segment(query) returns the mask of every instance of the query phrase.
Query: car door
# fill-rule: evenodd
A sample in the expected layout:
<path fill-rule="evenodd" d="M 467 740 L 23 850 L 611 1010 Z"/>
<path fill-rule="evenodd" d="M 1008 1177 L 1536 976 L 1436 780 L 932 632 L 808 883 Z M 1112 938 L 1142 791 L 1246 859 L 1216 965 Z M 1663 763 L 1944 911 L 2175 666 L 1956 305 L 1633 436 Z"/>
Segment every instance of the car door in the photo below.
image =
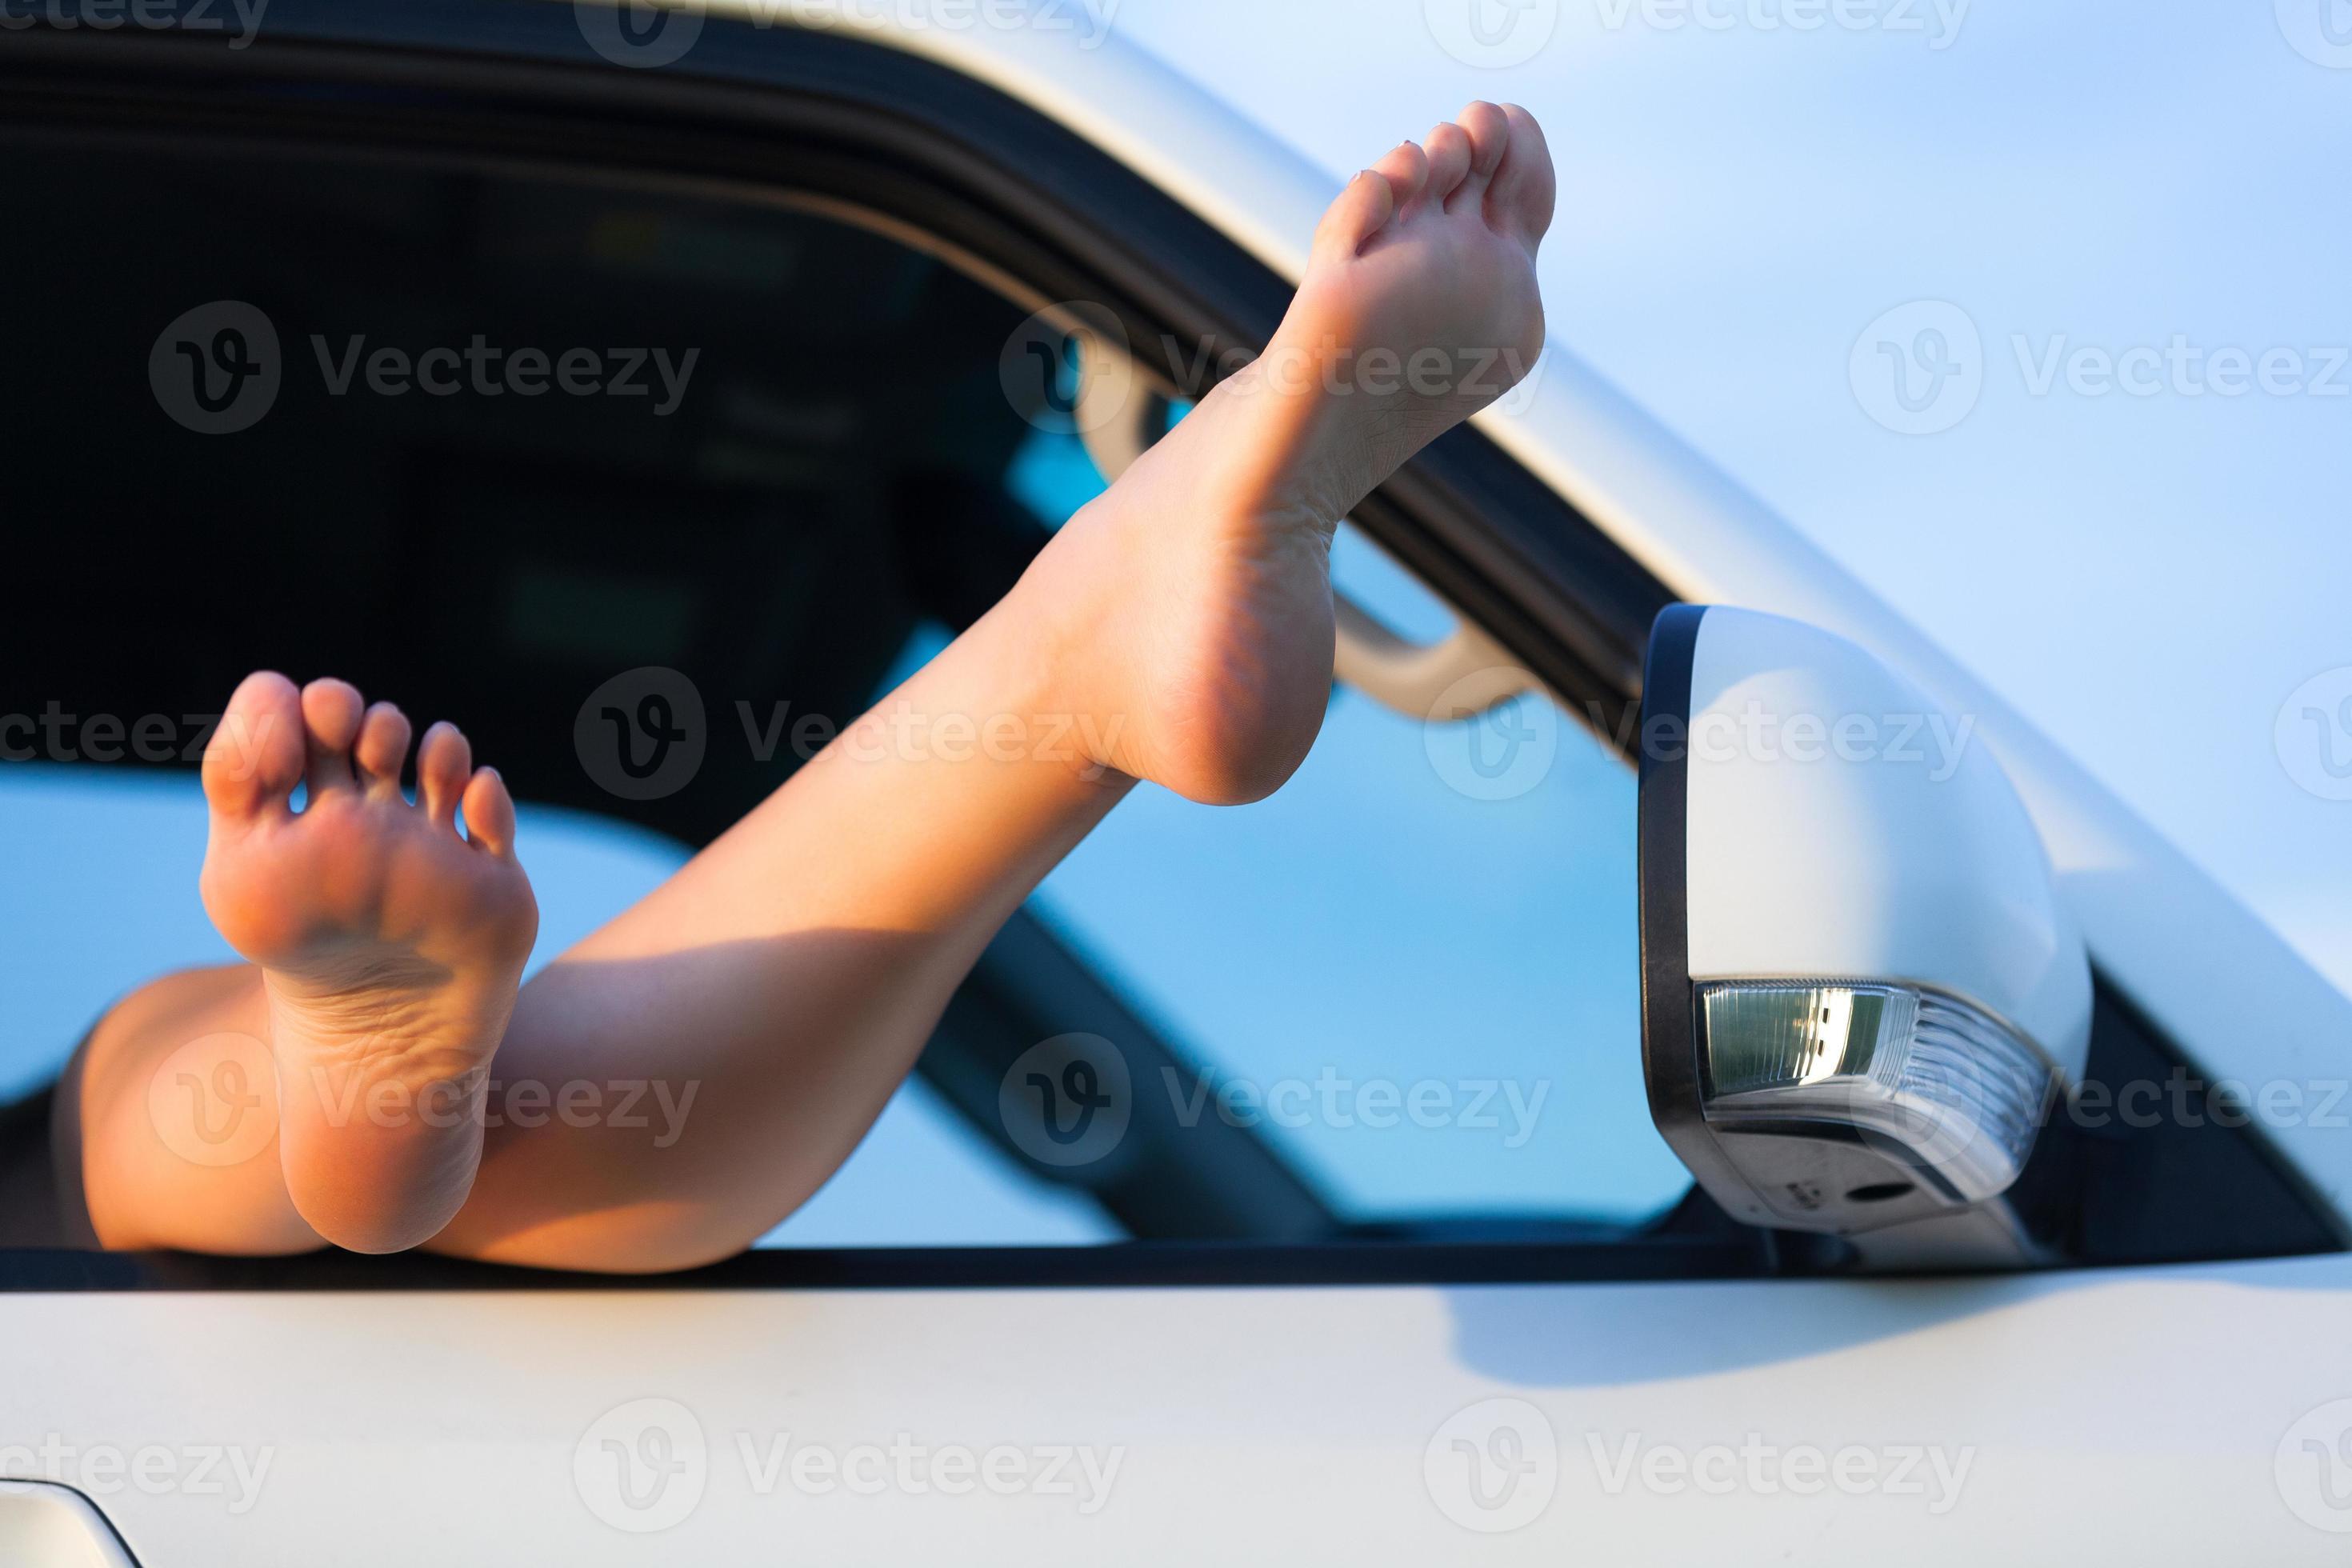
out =
<path fill-rule="evenodd" d="M 1648 621 L 1675 594 L 1485 437 L 1445 441 L 1351 521 L 1336 567 L 1355 626 L 1324 739 L 1291 792 L 1242 814 L 1139 797 L 1045 885 L 953 1004 L 919 1077 L 835 1183 L 757 1252 L 698 1275 L 635 1281 L 392 1259 L 215 1260 L 18 1247 L 0 1257 L 0 1525 L 58 1555 L 108 1531 L 136 1562 L 1190 1561 L 1926 1560 L 2332 1562 L 2352 1521 L 2352 1364 L 2333 1220 L 2199 1084 L 2170 1111 L 2094 1126 L 2064 1268 L 1976 1277 L 1855 1278 L 1833 1249 L 1733 1225 L 1691 1185 L 1648 1123 L 1640 1082 L 1629 731 Z M 15 989 L 7 1155 L 34 1147 L 39 1086 L 109 987 L 216 955 L 193 906 L 188 746 L 244 659 L 327 664 L 446 706 L 513 758 L 553 947 L 657 879 L 984 607 L 1054 526 L 1280 310 L 1279 279 L 1106 153 L 969 74 L 832 29 L 701 18 L 689 54 L 653 68 L 568 5 L 278 3 L 242 47 L 196 29 L 30 27 L 0 39 L 16 211 L 39 256 L 85 258 L 18 326 L 11 548 L 29 593 L 5 638 Z M 665 778 L 621 776 L 575 721 L 594 691 L 674 672 L 701 709 L 699 756 Z M 390 392 L 335 367 L 474 342 L 597 359 L 579 395 Z M 278 339 L 277 375 L 206 409 L 152 366 L 184 316 L 212 331 L 253 310 Z M 2163 1028 L 2104 986 L 2092 1073 L 2112 1096 L 2187 1072 Z M 1400 646 L 1467 658 L 1433 693 L 1396 676 Z M 1088 412 L 1108 374 L 1141 376 L 1117 419 Z"/>

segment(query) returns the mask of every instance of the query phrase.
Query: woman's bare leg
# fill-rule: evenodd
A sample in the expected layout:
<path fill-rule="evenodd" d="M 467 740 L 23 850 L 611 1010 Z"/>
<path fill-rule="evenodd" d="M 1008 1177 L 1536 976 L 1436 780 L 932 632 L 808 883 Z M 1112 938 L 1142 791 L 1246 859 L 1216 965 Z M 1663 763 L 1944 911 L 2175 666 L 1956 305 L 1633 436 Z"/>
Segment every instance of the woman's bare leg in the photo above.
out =
<path fill-rule="evenodd" d="M 488 1131 L 353 1134 L 339 1184 L 332 1139 L 285 1142 L 286 1156 L 319 1159 L 320 1185 L 363 1212 L 413 1221 L 439 1204 L 439 1174 L 478 1146 L 470 1195 L 429 1245 L 463 1257 L 619 1271 L 681 1267 L 732 1254 L 796 1208 L 845 1160 L 908 1069 L 955 987 L 1004 918 L 1140 777 L 1212 804 L 1260 799 L 1289 777 L 1314 740 L 1328 695 L 1334 642 L 1328 550 L 1339 519 L 1418 448 L 1507 390 L 1533 365 L 1544 336 L 1533 259 L 1552 213 L 1553 174 L 1539 130 L 1523 111 L 1480 104 L 1353 181 L 1323 221 L 1307 279 L 1266 358 L 1221 387 L 1113 489 L 1067 524 L 1008 597 L 908 685 L 655 893 L 551 965 L 521 991 L 498 1051 Z M 110 1141 L 139 1132 L 121 1104 L 168 1042 L 150 1031 L 108 1053 L 95 1037 L 82 1119 L 93 1216 L 108 1242 L 267 1250 L 293 1237 L 282 1206 L 213 1184 L 244 1220 L 158 1225 L 153 1174 L 110 1200 L 101 1166 L 150 1170 Z M 487 1070 L 475 1043 L 495 1008 L 496 986 L 473 986 L 455 1008 L 419 1007 L 432 1050 L 377 1050 L 370 1059 L 432 1058 L 448 1076 L 391 1073 L 398 1101 Z M 195 1021 L 279 1025 L 281 986 L 230 979 L 221 998 L 175 998 Z M 642 1085 L 635 1115 L 566 1115 L 550 1101 L 568 1085 Z M 408 1177 L 435 1201 L 369 1191 L 391 1168 L 385 1148 L 416 1163 Z M 665 1094 L 676 1119 L 643 1114 Z"/>

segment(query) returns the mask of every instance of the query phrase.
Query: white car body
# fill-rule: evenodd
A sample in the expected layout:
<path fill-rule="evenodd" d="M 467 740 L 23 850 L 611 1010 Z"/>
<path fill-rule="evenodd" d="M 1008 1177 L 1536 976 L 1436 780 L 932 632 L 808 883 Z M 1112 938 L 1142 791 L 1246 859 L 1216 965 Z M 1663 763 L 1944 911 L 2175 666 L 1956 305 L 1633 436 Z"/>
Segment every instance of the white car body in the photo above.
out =
<path fill-rule="evenodd" d="M 130 1480 L 93 1495 L 141 1563 L 824 1563 L 1607 1562 L 2329 1563 L 2352 1552 L 2352 1255 L 1950 1279 L 1234 1289 L 323 1294 L 26 1293 L 5 1296 L 1 1445 L 56 1439 L 84 1456 L 121 1448 Z M 1556 346 L 1527 405 L 1485 416 L 1486 433 L 1684 597 L 1767 609 L 1851 637 L 1976 725 L 2023 795 L 2094 956 L 2213 1079 L 2315 1086 L 2344 1076 L 2352 1004 L 2069 759 L 1782 521 Z M 1120 159 L 1266 263 L 1295 277 L 1332 182 L 1114 35 L 1092 49 L 1036 28 L 906 26 L 877 6 L 857 30 L 999 88 Z M 2352 1226 L 2352 1135 L 2314 1116 L 2267 1133 L 2341 1226 Z M 218 1492 L 139 1483 L 141 1449 L 186 1467 L 204 1450 L 267 1451 L 262 1505 L 223 1518 L 241 1482 L 221 1458 Z M 887 1453 L 901 1435 L 929 1456 L 1011 1447 L 1003 1491 L 913 1484 Z M 611 1491 L 606 1454 L 634 1455 L 695 1496 L 665 1529 Z M 854 1483 L 793 1477 L 804 1444 L 855 1470 Z"/>

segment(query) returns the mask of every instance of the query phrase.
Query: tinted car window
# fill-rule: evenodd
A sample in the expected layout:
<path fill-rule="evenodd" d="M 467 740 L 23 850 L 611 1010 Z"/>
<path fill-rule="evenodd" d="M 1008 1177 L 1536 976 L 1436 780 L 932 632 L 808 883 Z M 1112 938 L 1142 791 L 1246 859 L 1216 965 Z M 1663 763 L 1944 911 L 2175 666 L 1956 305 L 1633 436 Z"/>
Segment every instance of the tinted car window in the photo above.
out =
<path fill-rule="evenodd" d="M 111 257 L 110 266 L 58 269 L 7 359 L 13 567 L 34 592 L 0 622 L 0 829 L 13 873 L 0 889 L 0 1099 L 40 1090 L 87 1025 L 121 993 L 169 968 L 230 959 L 196 902 L 204 821 L 192 768 L 207 719 L 249 668 L 340 674 L 409 710 L 457 719 L 526 802 L 522 844 L 546 915 L 537 963 L 622 907 L 792 774 L 818 736 L 853 717 L 994 603 L 1097 479 L 1076 441 L 1034 429 L 1006 398 L 998 364 L 1024 312 L 919 249 L 817 213 L 577 182 L 130 145 L 51 153 L 0 174 L 0 195 L 30 255 Z M 1532 701 L 1439 739 L 1344 690 L 1299 781 L 1265 806 L 1216 814 L 1145 790 L 1048 883 L 1031 911 L 1164 1039 L 1173 1066 L 1139 1074 L 1181 1117 L 1225 1119 L 1275 1150 L 1342 1223 L 1647 1215 L 1685 1186 L 1641 1108 L 1633 1004 L 1631 780 L 1577 729 Z M 814 1245 L 1105 1241 L 1128 1234 L 1073 1174 L 1026 1158 L 994 1110 L 994 1077 L 978 1097 L 910 1084 L 854 1161 L 774 1241 Z M 654 784 L 618 776 L 578 721 L 591 694 L 649 667 L 678 671 L 700 704 L 694 759 Z M 1349 591 L 1407 634 L 1437 635 L 1449 613 L 1352 538 L 1339 558 Z M 950 1026 L 926 1057 L 926 1074 L 951 1089 L 963 1047 Z M 1025 1014 L 1042 1037 L 1059 1012 L 1051 995 Z"/>

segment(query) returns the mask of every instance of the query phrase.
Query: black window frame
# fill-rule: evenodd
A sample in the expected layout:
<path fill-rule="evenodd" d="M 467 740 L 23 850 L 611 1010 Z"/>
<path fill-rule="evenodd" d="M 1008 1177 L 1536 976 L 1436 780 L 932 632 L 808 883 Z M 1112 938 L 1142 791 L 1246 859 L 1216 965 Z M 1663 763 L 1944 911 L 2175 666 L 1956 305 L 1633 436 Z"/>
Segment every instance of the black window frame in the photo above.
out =
<path fill-rule="evenodd" d="M 14 140 L 173 137 L 437 161 L 691 185 L 756 200 L 787 188 L 912 225 L 1053 299 L 1096 300 L 1114 311 L 1149 365 L 1181 385 L 1187 367 L 1266 342 L 1291 293 L 1286 280 L 1141 177 L 1036 110 L 943 66 L 842 35 L 708 18 L 689 60 L 657 70 L 629 70 L 598 59 L 559 0 L 273 0 L 258 37 L 232 48 L 211 9 L 188 0 L 183 15 L 214 16 L 206 29 L 33 27 L 0 37 L 0 123 Z M 688 1275 L 637 1278 L 492 1268 L 415 1254 L 370 1259 L 333 1252 L 269 1260 L 0 1251 L 0 1289 L 792 1289 L 1454 1284 L 1761 1278 L 1834 1268 L 1836 1247 L 1736 1226 L 1696 1193 L 1658 1225 L 1569 1240 L 1438 1241 L 1405 1238 L 1251 1244 L 1165 1241 L 1094 1247 L 761 1252 Z M 1609 748 L 1625 759 L 1651 624 L 1676 596 L 1576 509 L 1474 428 L 1442 438 L 1355 514 L 1358 525 L 1538 675 Z M 2325 1251 L 2335 1237 L 2265 1147 L 2242 1142 L 2307 1224 L 2284 1226 L 2273 1252 Z M 1151 344 L 1206 344 L 1208 353 L 1150 365 Z M 2151 1029 L 2137 1026 L 2134 1051 L 2179 1059 Z"/>

